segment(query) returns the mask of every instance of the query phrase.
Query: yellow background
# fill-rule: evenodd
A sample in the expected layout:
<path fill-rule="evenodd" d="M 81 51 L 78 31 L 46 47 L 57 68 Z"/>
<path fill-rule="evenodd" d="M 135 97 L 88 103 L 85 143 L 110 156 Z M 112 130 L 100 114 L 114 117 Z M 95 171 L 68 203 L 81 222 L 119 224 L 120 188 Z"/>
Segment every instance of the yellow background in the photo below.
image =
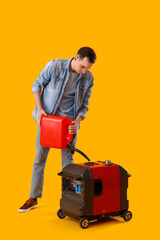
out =
<path fill-rule="evenodd" d="M 2 239 L 53 239 L 54 237 L 62 239 L 104 239 L 142 239 L 147 238 L 158 239 L 159 230 L 159 173 L 160 169 L 159 146 L 159 56 L 159 1 L 90 1 L 48 1 L 15 1 L 2 2 L 0 12 L 1 24 L 1 59 L 0 86 L 1 92 L 0 96 L 1 110 L 0 127 L 1 145 L 1 190 L 0 207 L 1 231 Z M 87 230 L 82 230 L 79 226 L 78 222 L 67 217 L 62 220 L 57 218 L 56 213 L 59 208 L 59 200 L 61 196 L 61 179 L 56 175 L 61 169 L 61 161 L 60 150 L 51 149 L 46 166 L 43 198 L 39 200 L 39 208 L 25 214 L 19 214 L 17 210 L 29 196 L 32 167 L 35 155 L 35 143 L 37 131 L 37 125 L 31 114 L 34 108 L 35 103 L 31 89 L 33 83 L 48 61 L 55 58 L 70 58 L 74 56 L 81 46 L 91 46 L 97 54 L 97 61 L 91 70 L 95 78 L 95 83 L 86 120 L 82 122 L 76 146 L 85 152 L 93 161 L 109 159 L 125 168 L 132 176 L 129 180 L 128 196 L 130 208 L 133 214 L 133 219 L 129 222 L 124 222 L 121 218 L 111 219 L 104 222 L 91 224 Z M 86 161 L 76 152 L 75 157 L 75 163 Z"/>

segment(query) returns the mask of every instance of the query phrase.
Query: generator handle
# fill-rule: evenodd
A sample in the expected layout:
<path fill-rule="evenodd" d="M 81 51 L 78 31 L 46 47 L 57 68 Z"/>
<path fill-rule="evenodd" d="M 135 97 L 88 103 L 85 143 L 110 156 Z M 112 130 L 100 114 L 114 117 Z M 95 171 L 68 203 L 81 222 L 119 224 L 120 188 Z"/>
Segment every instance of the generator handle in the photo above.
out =
<path fill-rule="evenodd" d="M 77 177 L 73 177 L 65 175 L 63 172 L 59 172 L 58 175 L 64 177 L 75 180 L 81 180 L 83 178 L 78 176 Z"/>

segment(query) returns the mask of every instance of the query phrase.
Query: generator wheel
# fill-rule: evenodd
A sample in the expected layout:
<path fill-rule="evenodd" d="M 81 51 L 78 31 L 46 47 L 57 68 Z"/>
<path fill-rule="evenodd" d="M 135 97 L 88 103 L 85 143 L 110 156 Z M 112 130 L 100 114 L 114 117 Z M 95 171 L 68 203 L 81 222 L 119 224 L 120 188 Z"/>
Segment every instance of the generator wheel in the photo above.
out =
<path fill-rule="evenodd" d="M 84 229 L 88 228 L 89 224 L 89 221 L 87 217 L 82 217 L 79 222 L 80 227 Z"/>
<path fill-rule="evenodd" d="M 61 219 L 65 218 L 66 214 L 65 216 L 64 210 L 63 212 L 62 209 L 59 209 L 57 212 L 57 216 Z"/>
<path fill-rule="evenodd" d="M 129 211 L 127 210 L 123 212 L 122 216 L 125 221 L 130 221 L 132 217 L 132 213 Z"/>

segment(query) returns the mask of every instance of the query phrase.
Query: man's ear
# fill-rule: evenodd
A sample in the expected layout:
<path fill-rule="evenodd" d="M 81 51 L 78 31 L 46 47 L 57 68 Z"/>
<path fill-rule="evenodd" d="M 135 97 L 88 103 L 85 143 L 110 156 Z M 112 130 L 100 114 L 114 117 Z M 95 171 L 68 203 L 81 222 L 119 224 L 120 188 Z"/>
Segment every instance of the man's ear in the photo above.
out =
<path fill-rule="evenodd" d="M 79 60 L 79 55 L 77 55 L 74 57 L 75 61 Z"/>

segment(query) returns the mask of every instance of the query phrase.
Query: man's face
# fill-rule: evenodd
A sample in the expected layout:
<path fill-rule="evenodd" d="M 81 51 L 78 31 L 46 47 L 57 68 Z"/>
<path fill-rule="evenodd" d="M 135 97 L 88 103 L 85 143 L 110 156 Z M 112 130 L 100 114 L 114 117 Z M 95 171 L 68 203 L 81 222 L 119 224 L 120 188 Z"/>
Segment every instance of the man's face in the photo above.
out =
<path fill-rule="evenodd" d="M 92 67 L 93 63 L 90 63 L 87 57 L 85 57 L 82 59 L 78 56 L 80 55 L 76 55 L 74 59 L 75 59 L 75 64 L 74 69 L 77 73 L 81 73 L 85 74 L 86 71 Z"/>

